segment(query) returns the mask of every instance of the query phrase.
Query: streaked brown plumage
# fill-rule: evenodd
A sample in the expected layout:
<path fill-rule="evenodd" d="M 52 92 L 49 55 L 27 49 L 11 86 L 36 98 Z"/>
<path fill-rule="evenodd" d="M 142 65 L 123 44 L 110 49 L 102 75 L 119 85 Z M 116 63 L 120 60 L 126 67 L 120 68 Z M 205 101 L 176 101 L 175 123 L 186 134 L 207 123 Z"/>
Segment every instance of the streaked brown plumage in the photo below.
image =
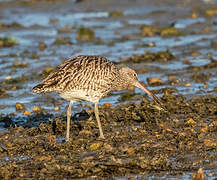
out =
<path fill-rule="evenodd" d="M 152 93 L 140 84 L 138 80 L 137 75 L 134 70 L 127 67 L 118 68 L 111 62 L 104 57 L 98 56 L 78 56 L 65 61 L 63 64 L 62 64 L 52 73 L 39 84 L 33 88 L 33 93 L 40 93 L 44 92 L 55 91 L 59 93 L 61 97 L 70 101 L 70 103 L 67 112 L 67 126 L 66 141 L 69 137 L 71 110 L 72 103 L 77 101 L 81 101 L 83 100 L 93 102 L 95 105 L 95 114 L 98 124 L 101 138 L 104 138 L 103 132 L 101 126 L 98 110 L 98 103 L 101 98 L 111 91 L 118 91 L 126 88 L 131 85 L 136 86 L 143 90 L 153 97 L 156 102 L 161 103 Z"/>

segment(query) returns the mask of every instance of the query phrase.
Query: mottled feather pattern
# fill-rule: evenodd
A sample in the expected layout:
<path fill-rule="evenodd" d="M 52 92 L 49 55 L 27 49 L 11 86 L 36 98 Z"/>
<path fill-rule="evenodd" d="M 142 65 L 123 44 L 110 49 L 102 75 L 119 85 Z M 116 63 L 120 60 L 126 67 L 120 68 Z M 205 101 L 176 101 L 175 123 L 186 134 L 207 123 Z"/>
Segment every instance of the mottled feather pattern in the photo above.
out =
<path fill-rule="evenodd" d="M 119 74 L 118 70 L 112 62 L 108 61 L 105 57 L 97 56 L 78 56 L 65 61 L 64 63 L 57 67 L 57 70 L 52 73 L 40 83 L 40 84 L 33 88 L 33 92 L 37 93 L 51 91 L 56 91 L 60 93 L 67 93 L 73 91 L 81 90 L 86 92 L 86 95 L 95 93 L 95 96 L 101 97 L 107 94 L 111 89 L 111 85 L 117 78 Z"/>

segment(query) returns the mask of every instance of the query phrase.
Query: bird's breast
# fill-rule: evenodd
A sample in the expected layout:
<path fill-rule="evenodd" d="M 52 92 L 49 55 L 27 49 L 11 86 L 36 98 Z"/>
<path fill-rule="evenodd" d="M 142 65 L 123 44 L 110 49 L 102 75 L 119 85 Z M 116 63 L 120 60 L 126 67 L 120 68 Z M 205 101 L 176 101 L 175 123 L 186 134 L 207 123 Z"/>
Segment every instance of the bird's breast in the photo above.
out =
<path fill-rule="evenodd" d="M 85 89 L 81 90 L 75 90 L 65 91 L 60 93 L 60 96 L 65 99 L 71 101 L 69 100 L 78 101 L 87 101 L 92 102 L 94 103 L 99 101 L 99 99 L 103 97 L 104 95 L 105 97 L 105 93 L 104 93 L 97 91 L 96 91 Z"/>

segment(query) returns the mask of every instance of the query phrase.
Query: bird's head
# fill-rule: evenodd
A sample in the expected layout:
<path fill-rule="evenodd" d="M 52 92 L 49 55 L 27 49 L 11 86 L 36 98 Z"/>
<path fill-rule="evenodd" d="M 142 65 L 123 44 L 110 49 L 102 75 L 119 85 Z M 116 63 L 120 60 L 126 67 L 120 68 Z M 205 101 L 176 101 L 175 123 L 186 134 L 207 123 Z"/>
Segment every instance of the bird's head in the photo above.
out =
<path fill-rule="evenodd" d="M 139 84 L 137 73 L 132 69 L 128 67 L 122 67 L 119 71 L 122 78 L 124 82 L 123 82 L 125 85 L 127 87 L 131 85 L 137 86 L 136 85 L 138 82 Z"/>
<path fill-rule="evenodd" d="M 134 70 L 128 67 L 123 67 L 119 69 L 120 75 L 121 75 L 124 86 L 127 87 L 131 85 L 133 85 L 139 88 L 144 91 L 149 95 L 153 97 L 153 98 L 158 104 L 162 105 L 162 104 L 158 98 L 150 91 L 144 86 L 139 82 L 137 74 Z"/>

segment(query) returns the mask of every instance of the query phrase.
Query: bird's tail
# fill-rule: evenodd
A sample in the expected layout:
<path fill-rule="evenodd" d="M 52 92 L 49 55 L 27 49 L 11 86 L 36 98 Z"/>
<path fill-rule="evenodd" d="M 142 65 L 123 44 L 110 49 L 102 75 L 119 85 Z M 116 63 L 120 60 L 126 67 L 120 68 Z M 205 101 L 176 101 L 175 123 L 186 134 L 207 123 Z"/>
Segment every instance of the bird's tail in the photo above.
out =
<path fill-rule="evenodd" d="M 50 90 L 51 89 L 46 87 L 48 86 L 45 84 L 40 84 L 36 85 L 34 88 L 33 86 L 32 92 L 35 93 L 40 93 L 49 92 Z"/>

